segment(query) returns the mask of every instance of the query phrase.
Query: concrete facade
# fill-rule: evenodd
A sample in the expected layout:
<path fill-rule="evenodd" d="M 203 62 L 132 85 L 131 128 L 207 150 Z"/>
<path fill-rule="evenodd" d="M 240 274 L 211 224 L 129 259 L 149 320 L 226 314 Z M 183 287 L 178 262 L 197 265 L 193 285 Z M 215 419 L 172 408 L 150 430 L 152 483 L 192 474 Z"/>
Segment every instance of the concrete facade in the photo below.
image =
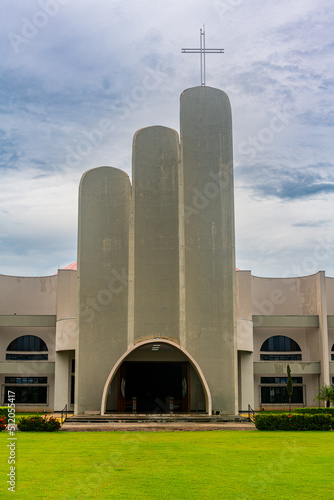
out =
<path fill-rule="evenodd" d="M 294 378 L 295 406 L 317 406 L 314 398 L 322 384 L 334 384 L 334 278 L 327 278 L 324 272 L 297 278 L 263 278 L 252 276 L 251 271 L 235 271 L 232 136 L 231 109 L 227 94 L 205 86 L 185 90 L 181 96 L 180 133 L 166 127 L 156 126 L 139 130 L 134 136 L 133 149 L 132 184 L 125 173 L 113 167 L 99 167 L 84 173 L 79 190 L 78 269 L 62 269 L 52 277 L 30 278 L 0 276 L 0 369 L 1 403 L 5 403 L 7 389 L 17 390 L 17 408 L 21 410 L 59 411 L 66 405 L 78 414 L 114 412 L 198 412 L 235 414 L 250 407 L 285 409 L 285 379 L 289 363 Z"/>
<path fill-rule="evenodd" d="M 249 403 L 254 409 L 267 408 L 282 409 L 287 405 L 261 403 L 261 387 L 282 387 L 285 383 L 268 384 L 260 382 L 262 377 L 273 377 L 279 379 L 286 376 L 286 367 L 289 362 L 293 376 L 302 377 L 303 402 L 293 406 L 317 406 L 318 402 L 313 400 L 322 384 L 334 385 L 334 278 L 326 277 L 323 271 L 315 275 L 286 279 L 253 277 L 250 271 L 236 271 L 238 374 L 239 410 L 246 410 Z M 4 400 L 6 387 L 29 386 L 28 380 L 21 382 L 25 378 L 47 377 L 47 401 L 41 404 L 28 403 L 16 405 L 23 410 L 60 410 L 67 404 L 72 411 L 75 406 L 71 402 L 72 361 L 76 358 L 77 331 L 71 322 L 76 311 L 77 270 L 59 270 L 58 275 L 40 278 L 23 278 L 0 276 L 0 302 L 1 306 L 0 323 L 0 368 L 1 404 Z M 154 362 L 183 362 L 191 359 L 190 385 L 193 411 L 206 410 L 207 393 L 205 389 L 206 382 L 211 396 L 209 377 L 205 378 L 201 363 L 174 339 L 154 339 L 154 343 L 170 342 L 170 350 L 151 351 L 152 338 L 124 347 L 124 352 L 116 354 L 107 365 L 100 382 L 95 382 L 101 385 L 97 401 L 98 407 L 97 412 L 101 412 L 101 406 L 107 410 L 113 410 L 116 404 L 117 378 L 114 377 L 114 394 L 108 397 L 109 387 L 108 380 L 114 367 L 118 367 L 122 356 L 130 362 L 148 362 L 154 357 Z M 26 335 L 35 335 L 44 340 L 48 348 L 48 360 L 6 360 L 7 348 L 14 339 Z M 261 347 L 268 338 L 279 335 L 291 338 L 300 346 L 302 359 L 289 361 L 272 360 L 268 361 L 261 360 Z M 327 305 L 327 332 L 320 331 L 320 306 L 325 301 Z M 16 295 L 20 299 L 15 302 L 16 310 L 26 314 L 14 314 L 10 299 Z M 19 377 L 19 384 L 5 382 L 5 377 Z M 325 282 L 325 287 L 317 289 L 315 284 Z M 24 308 L 25 299 L 29 300 L 29 311 Z M 327 346 L 327 358 L 323 353 L 324 341 Z M 216 410 L 211 399 L 211 410 Z M 97 299 L 96 306 L 103 307 Z M 322 301 L 317 299 L 322 293 Z M 105 406 L 109 397 L 109 407 Z M 101 401 L 105 395 L 104 406 Z"/>

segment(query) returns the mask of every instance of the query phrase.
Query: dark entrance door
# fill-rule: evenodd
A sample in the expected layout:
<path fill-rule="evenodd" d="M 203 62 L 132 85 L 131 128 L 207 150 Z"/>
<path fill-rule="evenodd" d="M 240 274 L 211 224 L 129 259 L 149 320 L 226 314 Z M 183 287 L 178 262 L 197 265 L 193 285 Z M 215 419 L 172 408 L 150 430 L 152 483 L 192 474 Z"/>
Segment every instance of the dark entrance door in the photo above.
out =
<path fill-rule="evenodd" d="M 185 412 L 189 411 L 189 362 L 124 362 L 119 369 L 118 398 L 118 411 L 122 412 L 135 411 L 138 413 L 169 413 L 173 404 L 172 412 Z"/>

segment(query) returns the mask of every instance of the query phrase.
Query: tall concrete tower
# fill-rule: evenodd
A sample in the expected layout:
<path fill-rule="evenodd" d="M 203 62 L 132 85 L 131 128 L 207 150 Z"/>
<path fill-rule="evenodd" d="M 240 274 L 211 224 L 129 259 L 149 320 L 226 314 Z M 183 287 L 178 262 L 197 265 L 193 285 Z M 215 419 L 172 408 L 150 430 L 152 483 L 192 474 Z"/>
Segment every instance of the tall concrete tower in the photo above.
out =
<path fill-rule="evenodd" d="M 228 96 L 223 92 L 213 88 L 202 86 L 186 90 L 181 96 L 181 174 L 184 206 L 180 216 L 183 226 L 184 239 L 182 251 L 183 284 L 184 288 L 183 299 L 185 304 L 183 318 L 187 349 L 199 362 L 206 375 L 213 396 L 213 407 L 233 414 L 237 410 L 235 278 L 234 194 L 233 181 L 232 130 L 231 110 Z"/>
<path fill-rule="evenodd" d="M 78 343 L 76 353 L 76 414 L 88 411 L 138 411 L 147 412 L 168 411 L 217 411 L 234 415 L 237 411 L 237 394 L 234 223 L 231 110 L 227 95 L 219 90 L 207 87 L 196 87 L 185 91 L 181 96 L 181 140 L 173 129 L 157 126 L 139 130 L 134 136 L 132 188 L 126 174 L 116 169 L 103 167 L 86 172 L 81 182 L 79 202 L 78 289 Z"/>

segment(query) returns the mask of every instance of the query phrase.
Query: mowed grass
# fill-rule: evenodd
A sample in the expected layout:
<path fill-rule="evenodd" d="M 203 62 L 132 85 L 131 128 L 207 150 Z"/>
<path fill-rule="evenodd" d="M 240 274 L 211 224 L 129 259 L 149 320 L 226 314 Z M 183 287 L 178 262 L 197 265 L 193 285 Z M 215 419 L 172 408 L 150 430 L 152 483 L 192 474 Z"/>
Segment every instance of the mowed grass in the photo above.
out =
<path fill-rule="evenodd" d="M 17 478 L 15 498 L 28 500 L 51 499 L 124 499 L 128 500 L 169 499 L 218 499 L 329 499 L 333 498 L 334 432 L 271 432 L 249 431 L 208 431 L 204 432 L 94 432 L 16 433 L 16 464 Z M 9 437 L 8 432 L 0 432 L 0 498 L 13 498 L 13 493 L 7 491 L 6 483 L 9 466 L 7 462 Z"/>

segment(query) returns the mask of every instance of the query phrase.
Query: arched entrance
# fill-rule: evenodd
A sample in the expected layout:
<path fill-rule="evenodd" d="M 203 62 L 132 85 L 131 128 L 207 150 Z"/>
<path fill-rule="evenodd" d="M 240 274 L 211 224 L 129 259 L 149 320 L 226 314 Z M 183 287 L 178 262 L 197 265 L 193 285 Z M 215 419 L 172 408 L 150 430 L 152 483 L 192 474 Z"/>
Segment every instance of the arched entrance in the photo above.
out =
<path fill-rule="evenodd" d="M 197 362 L 191 357 L 187 351 L 174 342 L 163 339 L 157 339 L 140 342 L 134 345 L 120 358 L 111 371 L 104 387 L 101 408 L 102 415 L 108 412 L 158 413 L 203 412 L 211 414 L 212 410 L 211 396 L 209 388 L 204 376 Z"/>

